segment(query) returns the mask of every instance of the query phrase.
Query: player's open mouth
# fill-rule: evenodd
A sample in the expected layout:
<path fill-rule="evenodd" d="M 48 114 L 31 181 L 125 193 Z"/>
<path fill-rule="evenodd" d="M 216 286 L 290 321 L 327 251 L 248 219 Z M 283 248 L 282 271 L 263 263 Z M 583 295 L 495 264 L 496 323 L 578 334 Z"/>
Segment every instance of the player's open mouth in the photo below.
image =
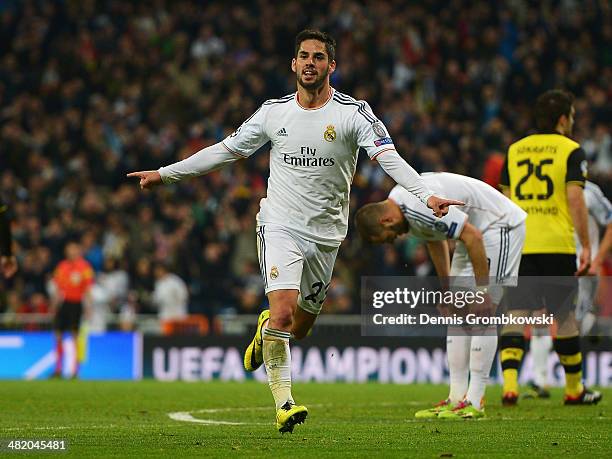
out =
<path fill-rule="evenodd" d="M 318 74 L 314 71 L 310 70 L 305 70 L 304 72 L 303 70 L 303 75 L 307 77 L 313 77 L 317 75 Z"/>

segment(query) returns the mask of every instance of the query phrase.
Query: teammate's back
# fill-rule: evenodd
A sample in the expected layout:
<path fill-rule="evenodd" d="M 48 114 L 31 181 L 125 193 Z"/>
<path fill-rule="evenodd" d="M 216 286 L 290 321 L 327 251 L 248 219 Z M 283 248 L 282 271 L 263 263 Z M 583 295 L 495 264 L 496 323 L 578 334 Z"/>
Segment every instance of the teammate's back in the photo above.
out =
<path fill-rule="evenodd" d="M 466 176 L 445 172 L 438 173 L 426 173 L 422 174 L 424 182 L 433 190 L 438 193 L 443 192 L 457 196 L 457 199 L 462 201 L 466 204 L 458 208 L 470 216 L 470 222 L 480 230 L 484 230 L 489 226 L 498 222 L 502 222 L 512 226 L 520 224 L 525 218 L 525 214 L 516 205 L 497 190 L 481 180 Z"/>
<path fill-rule="evenodd" d="M 574 227 L 568 204 L 566 186 L 573 183 L 584 184 L 584 175 L 583 154 L 578 143 L 559 133 L 532 134 L 510 145 L 502 178 L 503 185 L 508 185 L 509 197 L 528 214 L 527 225 L 527 236 L 523 253 L 575 253 L 574 236 Z"/>

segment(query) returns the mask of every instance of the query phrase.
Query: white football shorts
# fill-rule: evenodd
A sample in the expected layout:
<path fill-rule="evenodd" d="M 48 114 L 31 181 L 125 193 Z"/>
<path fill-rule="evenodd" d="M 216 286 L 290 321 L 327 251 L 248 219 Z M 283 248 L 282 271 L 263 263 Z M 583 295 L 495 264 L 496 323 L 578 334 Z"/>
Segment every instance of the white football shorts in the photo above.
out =
<path fill-rule="evenodd" d="M 483 233 L 483 242 L 489 263 L 489 274 L 492 284 L 488 291 L 493 303 L 499 304 L 503 295 L 503 286 L 516 286 L 517 284 L 522 251 L 525 239 L 526 228 L 524 223 L 513 228 L 506 226 L 492 226 Z M 473 267 L 467 249 L 463 243 L 457 243 L 451 265 L 451 277 L 456 277 L 460 279 L 474 279 Z"/>
<path fill-rule="evenodd" d="M 298 300 L 298 306 L 307 312 L 319 315 L 330 284 L 334 265 L 339 248 L 320 244 L 307 240 L 292 232 L 288 229 L 278 225 L 265 224 L 257 227 L 258 256 L 262 275 L 264 280 L 266 294 L 272 291 L 284 289 L 295 289 L 299 291 Z"/>

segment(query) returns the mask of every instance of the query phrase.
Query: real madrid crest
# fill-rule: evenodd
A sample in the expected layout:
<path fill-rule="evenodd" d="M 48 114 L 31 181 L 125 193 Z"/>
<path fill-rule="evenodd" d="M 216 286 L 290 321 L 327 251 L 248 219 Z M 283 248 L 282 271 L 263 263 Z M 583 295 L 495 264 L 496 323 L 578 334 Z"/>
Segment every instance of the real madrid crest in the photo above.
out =
<path fill-rule="evenodd" d="M 337 135 L 335 129 L 336 128 L 332 125 L 328 125 L 324 133 L 324 139 L 329 142 L 331 142 L 335 140 Z"/>
<path fill-rule="evenodd" d="M 278 269 L 276 266 L 272 266 L 271 270 L 269 275 L 272 280 L 276 279 L 278 277 L 279 273 Z"/>
<path fill-rule="evenodd" d="M 387 136 L 385 129 L 381 123 L 377 121 L 371 125 L 374 132 L 378 137 L 382 138 Z"/>

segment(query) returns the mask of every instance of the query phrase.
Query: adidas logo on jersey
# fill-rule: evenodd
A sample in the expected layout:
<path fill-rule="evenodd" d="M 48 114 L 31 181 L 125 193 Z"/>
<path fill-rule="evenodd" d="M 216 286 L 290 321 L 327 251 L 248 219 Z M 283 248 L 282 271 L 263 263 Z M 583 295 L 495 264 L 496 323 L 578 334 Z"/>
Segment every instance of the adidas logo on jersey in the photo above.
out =
<path fill-rule="evenodd" d="M 276 132 L 276 135 L 279 136 L 288 136 L 287 132 L 285 128 L 282 128 Z"/>

